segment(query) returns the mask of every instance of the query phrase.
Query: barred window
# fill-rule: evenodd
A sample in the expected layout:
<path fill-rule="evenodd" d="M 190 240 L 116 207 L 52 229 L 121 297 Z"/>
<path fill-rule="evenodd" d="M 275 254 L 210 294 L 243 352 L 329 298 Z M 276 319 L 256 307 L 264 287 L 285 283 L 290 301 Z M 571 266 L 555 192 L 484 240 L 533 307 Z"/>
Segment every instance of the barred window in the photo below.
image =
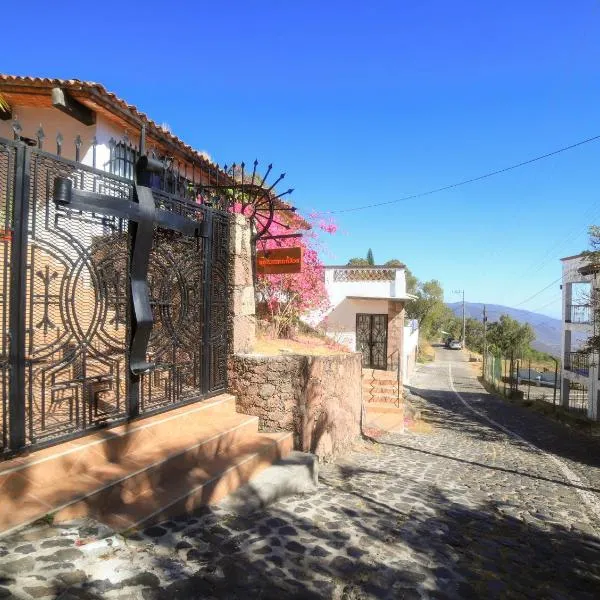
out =
<path fill-rule="evenodd" d="M 123 142 L 118 142 L 111 149 L 111 154 L 109 164 L 109 172 L 116 175 L 129 179 L 134 179 L 135 169 L 135 165 L 137 160 L 138 154 L 137 150 L 129 145 L 127 145 Z"/>

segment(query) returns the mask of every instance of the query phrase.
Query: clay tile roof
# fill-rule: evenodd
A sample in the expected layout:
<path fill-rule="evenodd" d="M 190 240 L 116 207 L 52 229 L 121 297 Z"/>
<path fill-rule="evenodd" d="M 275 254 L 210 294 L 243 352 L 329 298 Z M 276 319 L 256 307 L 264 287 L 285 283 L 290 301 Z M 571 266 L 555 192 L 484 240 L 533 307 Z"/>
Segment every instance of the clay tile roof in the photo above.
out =
<path fill-rule="evenodd" d="M 206 155 L 196 150 L 162 126 L 156 123 L 134 105 L 127 102 L 108 90 L 102 84 L 74 79 L 62 79 L 0 74 L 0 92 L 7 88 L 29 89 L 50 90 L 55 87 L 60 87 L 73 93 L 76 98 L 82 95 L 109 107 L 115 107 L 126 113 L 129 117 L 140 124 L 146 124 L 149 134 L 158 134 L 172 143 L 183 153 L 214 169 L 219 170 L 219 174 L 228 177 L 217 165 L 208 159 Z"/>
<path fill-rule="evenodd" d="M 76 98 L 84 104 L 101 105 L 109 110 L 119 109 L 124 112 L 126 117 L 138 124 L 146 124 L 148 135 L 158 135 L 177 147 L 179 151 L 213 171 L 218 173 L 224 180 L 231 180 L 230 176 L 217 165 L 208 159 L 206 155 L 196 150 L 168 130 L 152 120 L 135 106 L 122 99 L 99 83 L 74 79 L 64 79 L 9 75 L 0 73 L 0 93 L 6 92 L 7 96 L 22 90 L 30 94 L 32 89 L 48 92 L 55 87 L 60 87 L 68 91 Z M 301 228 L 310 229 L 310 224 L 301 217 L 296 215 L 297 222 Z M 275 205 L 288 210 L 292 205 L 278 198 Z"/>

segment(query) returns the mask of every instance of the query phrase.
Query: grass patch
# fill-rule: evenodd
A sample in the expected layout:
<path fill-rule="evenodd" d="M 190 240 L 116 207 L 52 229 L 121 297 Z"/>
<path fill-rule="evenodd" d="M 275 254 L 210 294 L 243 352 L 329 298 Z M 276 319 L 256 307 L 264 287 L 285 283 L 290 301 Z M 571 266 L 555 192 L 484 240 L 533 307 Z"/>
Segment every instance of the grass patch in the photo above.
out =
<path fill-rule="evenodd" d="M 429 363 L 435 361 L 435 351 L 430 342 L 426 340 L 422 340 L 419 344 L 418 354 L 417 358 L 417 362 L 424 363 Z"/>
<path fill-rule="evenodd" d="M 52 513 L 48 513 L 45 515 L 33 522 L 33 525 L 39 526 L 40 525 L 48 525 L 50 526 L 54 524 L 55 519 L 55 515 Z"/>

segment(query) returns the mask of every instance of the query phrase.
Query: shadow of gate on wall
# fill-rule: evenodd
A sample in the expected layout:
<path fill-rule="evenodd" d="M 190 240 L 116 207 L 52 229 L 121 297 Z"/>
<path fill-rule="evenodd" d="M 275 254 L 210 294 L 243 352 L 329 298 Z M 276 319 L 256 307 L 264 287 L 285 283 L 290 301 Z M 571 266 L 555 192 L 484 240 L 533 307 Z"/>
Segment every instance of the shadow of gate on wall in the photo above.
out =
<path fill-rule="evenodd" d="M 228 245 L 228 214 L 166 191 L 143 186 L 131 180 L 28 146 L 24 142 L 0 139 L 0 319 L 4 330 L 0 343 L 0 385 L 2 393 L 0 453 L 10 453 L 28 447 L 46 445 L 146 414 L 164 410 L 223 391 L 226 387 Z M 136 243 L 151 247 L 135 277 Z M 73 204 L 57 198 L 56 181 L 68 184 Z M 146 369 L 134 369 L 134 359 L 141 346 Z M 145 189 L 153 206 L 142 207 L 140 196 Z M 149 338 L 135 345 L 145 332 Z M 149 315 L 139 317 L 145 307 Z"/>

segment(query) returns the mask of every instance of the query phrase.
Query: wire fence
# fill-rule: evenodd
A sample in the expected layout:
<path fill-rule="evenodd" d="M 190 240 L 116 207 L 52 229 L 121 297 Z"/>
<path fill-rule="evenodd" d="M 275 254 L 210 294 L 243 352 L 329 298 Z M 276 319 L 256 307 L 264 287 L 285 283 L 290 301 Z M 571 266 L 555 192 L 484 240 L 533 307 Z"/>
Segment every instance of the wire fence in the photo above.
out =
<path fill-rule="evenodd" d="M 488 352 L 484 355 L 483 374 L 484 381 L 497 392 L 508 398 L 513 398 L 525 400 L 546 402 L 555 406 L 560 406 L 561 401 L 560 392 L 560 371 L 557 364 L 553 370 L 535 364 L 532 360 L 509 358 Z"/>

